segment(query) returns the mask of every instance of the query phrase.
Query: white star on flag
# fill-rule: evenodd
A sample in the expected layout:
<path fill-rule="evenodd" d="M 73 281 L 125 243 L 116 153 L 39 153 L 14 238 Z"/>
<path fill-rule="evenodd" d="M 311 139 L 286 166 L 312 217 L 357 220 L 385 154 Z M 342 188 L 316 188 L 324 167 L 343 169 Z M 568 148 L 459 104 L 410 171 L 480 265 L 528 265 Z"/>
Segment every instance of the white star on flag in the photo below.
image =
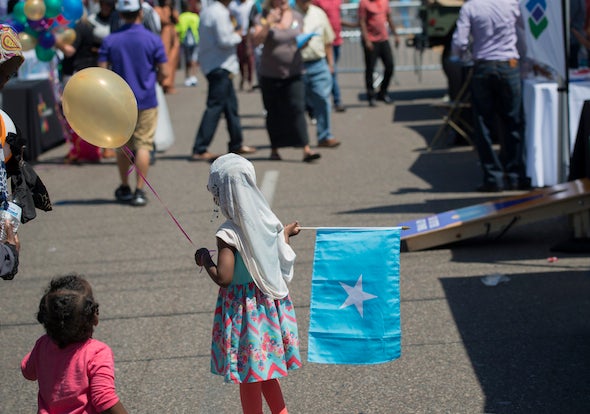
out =
<path fill-rule="evenodd" d="M 348 296 L 344 303 L 340 307 L 339 309 L 354 305 L 362 318 L 363 318 L 363 303 L 364 301 L 377 298 L 377 296 L 367 293 L 362 290 L 362 273 L 353 288 L 345 283 L 339 282 L 342 287 L 346 292 Z"/>

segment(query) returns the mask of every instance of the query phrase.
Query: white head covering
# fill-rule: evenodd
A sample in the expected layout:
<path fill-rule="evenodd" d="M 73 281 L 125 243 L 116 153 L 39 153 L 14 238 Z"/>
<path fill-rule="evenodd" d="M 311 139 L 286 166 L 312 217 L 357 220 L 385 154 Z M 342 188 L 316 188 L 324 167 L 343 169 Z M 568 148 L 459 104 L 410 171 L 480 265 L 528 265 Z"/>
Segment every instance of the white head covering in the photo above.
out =
<path fill-rule="evenodd" d="M 231 246 L 235 247 L 242 257 L 247 268 L 258 288 L 264 293 L 274 299 L 284 298 L 288 293 L 287 283 L 292 279 L 295 253 L 285 240 L 284 227 L 272 211 L 262 193 L 257 186 L 255 171 L 251 162 L 238 155 L 231 153 L 220 157 L 211 165 L 208 188 L 216 199 L 223 214 L 228 220 L 220 226 L 215 235 Z"/>

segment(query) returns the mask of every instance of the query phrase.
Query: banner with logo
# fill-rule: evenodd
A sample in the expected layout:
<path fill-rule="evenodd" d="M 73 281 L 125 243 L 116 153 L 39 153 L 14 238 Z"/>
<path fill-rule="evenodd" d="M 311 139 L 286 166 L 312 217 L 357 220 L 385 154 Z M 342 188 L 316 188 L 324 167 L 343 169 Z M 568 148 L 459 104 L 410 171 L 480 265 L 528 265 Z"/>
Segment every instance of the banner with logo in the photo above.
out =
<path fill-rule="evenodd" d="M 563 18 L 562 1 L 558 0 L 520 0 L 520 5 L 524 26 L 528 57 L 548 66 L 555 70 L 561 77 L 565 79 L 567 69 L 564 50 L 565 45 L 563 29 Z"/>

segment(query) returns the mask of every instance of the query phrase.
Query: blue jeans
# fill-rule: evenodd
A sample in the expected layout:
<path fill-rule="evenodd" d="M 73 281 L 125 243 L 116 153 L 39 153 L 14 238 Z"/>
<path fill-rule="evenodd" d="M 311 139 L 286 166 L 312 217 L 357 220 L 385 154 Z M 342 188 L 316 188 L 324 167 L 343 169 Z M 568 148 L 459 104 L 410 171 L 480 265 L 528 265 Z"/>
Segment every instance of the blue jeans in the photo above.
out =
<path fill-rule="evenodd" d="M 222 112 L 225 116 L 230 140 L 228 144 L 228 151 L 238 150 L 242 145 L 243 139 L 239 115 L 238 114 L 238 103 L 230 73 L 226 69 L 217 68 L 206 75 L 208 82 L 207 108 L 203 114 L 193 147 L 193 154 L 201 154 L 206 152 L 212 140 L 219 122 Z"/>
<path fill-rule="evenodd" d="M 477 149 L 483 173 L 484 184 L 495 185 L 502 188 L 507 184 L 512 186 L 527 182 L 525 158 L 524 127 L 520 70 L 517 61 L 479 61 L 475 63 L 471 86 L 472 90 L 472 100 L 476 131 L 474 143 Z M 491 131 L 501 133 L 499 140 L 501 144 L 501 154 L 497 155 L 492 147 Z"/>
<path fill-rule="evenodd" d="M 305 89 L 305 96 L 306 102 L 311 108 L 314 116 L 317 121 L 317 138 L 319 142 L 333 137 L 331 130 L 331 104 L 330 99 L 332 88 L 332 77 L 326 59 L 320 59 L 304 63 L 305 71 L 303 78 Z"/>
<path fill-rule="evenodd" d="M 341 105 L 341 94 L 339 86 L 337 79 L 337 67 L 340 57 L 340 45 L 333 45 L 334 72 L 332 74 L 332 93 L 333 105 L 337 106 Z"/>

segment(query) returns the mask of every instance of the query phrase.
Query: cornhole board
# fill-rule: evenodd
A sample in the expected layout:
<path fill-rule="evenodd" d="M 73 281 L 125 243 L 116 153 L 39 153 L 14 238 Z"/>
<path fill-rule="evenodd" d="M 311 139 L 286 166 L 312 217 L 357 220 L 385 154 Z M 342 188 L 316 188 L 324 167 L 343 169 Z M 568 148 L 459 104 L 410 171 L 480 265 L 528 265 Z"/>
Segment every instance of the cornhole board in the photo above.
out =
<path fill-rule="evenodd" d="M 398 224 L 409 228 L 402 232 L 402 251 L 414 251 L 421 250 L 479 236 L 505 232 L 513 226 L 539 221 L 563 215 L 573 215 L 573 223 L 577 233 L 583 232 L 588 233 L 590 204 L 590 179 L 584 178 L 540 189 L 518 195 L 454 210 Z M 586 226 L 581 231 L 579 226 Z"/>

